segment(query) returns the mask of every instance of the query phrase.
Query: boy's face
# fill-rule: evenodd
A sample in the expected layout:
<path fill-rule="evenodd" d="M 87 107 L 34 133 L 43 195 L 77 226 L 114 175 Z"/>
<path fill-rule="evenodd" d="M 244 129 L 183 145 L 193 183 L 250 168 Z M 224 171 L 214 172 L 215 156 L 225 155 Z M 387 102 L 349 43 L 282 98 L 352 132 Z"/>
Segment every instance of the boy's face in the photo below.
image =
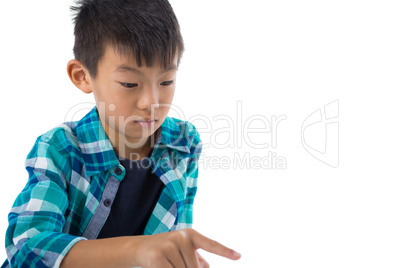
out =
<path fill-rule="evenodd" d="M 118 153 L 127 157 L 127 150 L 130 151 L 127 147 L 134 148 L 140 148 L 148 144 L 150 136 L 161 126 L 167 115 L 174 96 L 176 79 L 177 63 L 177 54 L 176 56 L 173 65 L 165 70 L 161 68 L 158 61 L 153 67 L 147 67 L 143 64 L 141 68 L 137 65 L 135 58 L 121 56 L 115 53 L 112 47 L 107 46 L 104 55 L 98 64 L 98 71 L 96 79 L 91 78 L 89 82 L 95 97 L 96 103 L 101 121 L 106 133 L 111 141 L 114 147 L 119 146 L 118 151 L 125 149 L 126 153 Z"/>

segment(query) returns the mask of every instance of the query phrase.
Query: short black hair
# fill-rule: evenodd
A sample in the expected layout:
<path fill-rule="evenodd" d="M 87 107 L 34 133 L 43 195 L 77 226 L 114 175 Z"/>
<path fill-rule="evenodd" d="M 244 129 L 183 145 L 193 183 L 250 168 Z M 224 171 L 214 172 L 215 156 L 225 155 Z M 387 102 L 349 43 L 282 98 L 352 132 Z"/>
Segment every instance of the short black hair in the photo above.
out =
<path fill-rule="evenodd" d="M 152 67 L 157 58 L 164 69 L 173 63 L 176 53 L 178 53 L 178 63 L 179 65 L 184 49 L 184 45 L 178 21 L 172 8 L 168 0 L 75 0 L 75 6 L 70 7 L 73 17 L 75 41 L 73 51 L 75 58 L 79 61 L 86 67 L 93 78 L 96 78 L 98 63 L 103 56 L 107 45 L 112 45 L 115 50 L 122 55 L 135 57 L 139 68 L 142 64 L 143 59 L 147 67 Z"/>

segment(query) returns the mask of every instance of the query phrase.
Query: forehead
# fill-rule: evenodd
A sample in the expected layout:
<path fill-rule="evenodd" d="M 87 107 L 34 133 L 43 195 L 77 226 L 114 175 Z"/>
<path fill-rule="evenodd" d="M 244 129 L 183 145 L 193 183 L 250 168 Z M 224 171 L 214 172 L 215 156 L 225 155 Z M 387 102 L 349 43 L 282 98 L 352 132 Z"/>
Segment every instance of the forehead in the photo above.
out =
<path fill-rule="evenodd" d="M 141 63 L 141 67 L 139 67 L 134 53 L 128 54 L 124 54 L 119 51 L 113 47 L 108 44 L 105 48 L 105 52 L 100 62 L 99 61 L 100 65 L 106 66 L 114 71 L 121 72 L 130 72 L 134 71 L 139 68 L 149 69 L 147 68 L 160 69 L 166 71 L 173 70 L 177 70 L 178 56 L 177 52 L 175 56 L 170 64 L 168 64 L 167 68 L 163 68 L 161 61 L 156 57 L 153 66 L 149 67 L 146 66 L 146 62 L 144 58 L 142 58 Z"/>

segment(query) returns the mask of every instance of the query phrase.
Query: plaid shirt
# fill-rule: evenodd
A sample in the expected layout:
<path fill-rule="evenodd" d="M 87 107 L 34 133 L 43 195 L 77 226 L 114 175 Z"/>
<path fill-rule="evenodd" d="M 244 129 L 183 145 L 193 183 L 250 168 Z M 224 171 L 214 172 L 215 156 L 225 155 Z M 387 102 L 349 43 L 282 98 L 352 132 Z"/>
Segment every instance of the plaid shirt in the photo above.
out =
<path fill-rule="evenodd" d="M 96 239 L 108 216 L 120 182 L 125 176 L 125 169 L 119 162 L 117 157 L 100 121 L 96 106 L 79 121 L 64 123 L 37 138 L 36 142 L 26 159 L 25 165 L 29 175 L 28 182 L 16 199 L 8 216 L 9 225 L 7 229 L 5 242 L 7 258 L 2 267 L 30 267 L 59 267 L 62 260 L 74 244 L 81 240 Z M 198 132 L 191 123 L 167 116 L 161 127 L 156 130 L 153 154 L 150 157 L 151 170 L 164 182 L 165 186 L 144 231 L 145 236 L 154 234 L 192 227 L 193 200 L 197 189 L 198 161 L 202 148 L 202 143 Z"/>

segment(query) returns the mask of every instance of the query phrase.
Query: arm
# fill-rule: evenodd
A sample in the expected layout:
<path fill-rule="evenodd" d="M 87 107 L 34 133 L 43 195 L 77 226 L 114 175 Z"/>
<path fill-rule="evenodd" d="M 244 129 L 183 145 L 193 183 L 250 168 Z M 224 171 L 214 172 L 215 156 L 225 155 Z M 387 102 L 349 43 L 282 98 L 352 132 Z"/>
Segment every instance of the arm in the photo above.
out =
<path fill-rule="evenodd" d="M 61 268 L 100 267 L 130 267 L 157 268 L 179 268 L 190 267 L 199 268 L 201 264 L 206 265 L 205 261 L 198 255 L 196 249 L 201 248 L 212 253 L 234 260 L 240 259 L 240 254 L 200 234 L 191 228 L 181 230 L 146 236 L 129 236 L 81 241 L 75 244 L 63 260 L 61 264 Z"/>
<path fill-rule="evenodd" d="M 60 266 L 62 268 L 78 268 L 83 267 L 88 268 L 95 267 L 99 268 L 106 267 L 113 267 L 117 268 L 122 267 L 131 267 L 132 260 L 132 256 L 129 255 L 133 248 L 132 244 L 135 243 L 136 237 L 124 236 L 118 237 L 80 241 L 73 246 L 64 258 Z"/>
<path fill-rule="evenodd" d="M 81 240 L 85 240 L 87 238 L 70 235 L 62 232 L 66 220 L 64 216 L 69 203 L 66 187 L 67 187 L 66 180 L 70 174 L 71 170 L 71 165 L 66 157 L 64 157 L 56 148 L 40 138 L 39 137 L 34 146 L 28 155 L 26 162 L 26 169 L 29 174 L 29 179 L 22 192 L 18 195 L 8 216 L 9 224 L 6 233 L 5 241 L 7 256 L 11 267 L 33 266 L 38 267 L 58 267 L 63 257 L 74 244 Z"/>

